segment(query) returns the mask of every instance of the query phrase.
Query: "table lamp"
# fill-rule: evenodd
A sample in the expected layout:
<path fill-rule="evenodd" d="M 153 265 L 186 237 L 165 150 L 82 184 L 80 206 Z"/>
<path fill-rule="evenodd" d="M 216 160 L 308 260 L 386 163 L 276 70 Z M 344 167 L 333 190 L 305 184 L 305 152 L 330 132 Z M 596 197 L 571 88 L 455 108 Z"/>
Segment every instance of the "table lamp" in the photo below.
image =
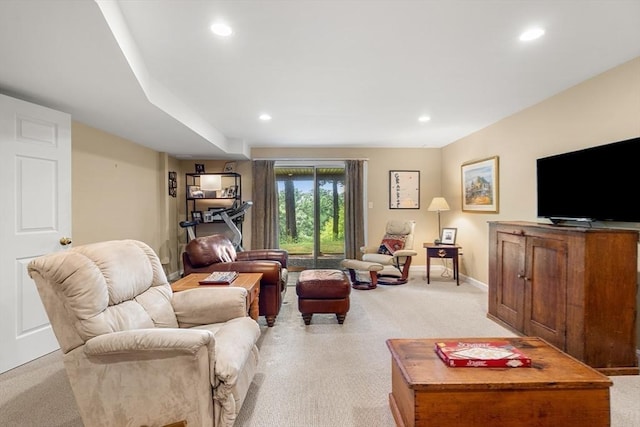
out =
<path fill-rule="evenodd" d="M 440 243 L 441 228 L 441 224 L 440 211 L 449 211 L 450 208 L 444 197 L 434 197 L 431 202 L 428 208 L 428 211 L 437 211 L 438 215 L 438 237 L 433 242 L 437 244 Z"/>

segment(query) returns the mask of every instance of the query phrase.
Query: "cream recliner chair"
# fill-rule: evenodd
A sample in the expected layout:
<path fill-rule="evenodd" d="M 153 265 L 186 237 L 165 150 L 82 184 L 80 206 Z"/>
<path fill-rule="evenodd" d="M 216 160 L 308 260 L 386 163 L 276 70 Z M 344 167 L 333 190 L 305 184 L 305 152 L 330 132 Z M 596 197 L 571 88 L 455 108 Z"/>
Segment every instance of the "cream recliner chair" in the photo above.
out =
<path fill-rule="evenodd" d="M 407 283 L 412 257 L 417 255 L 417 252 L 413 250 L 414 238 L 415 221 L 411 220 L 389 220 L 386 225 L 385 233 L 380 244 L 376 246 L 365 246 L 361 247 L 362 257 L 363 261 L 381 264 L 385 268 L 377 273 L 378 279 L 377 284 L 397 285 Z"/>
<path fill-rule="evenodd" d="M 259 325 L 247 315 L 245 288 L 236 287 L 196 289 L 173 293 L 157 256 L 149 246 L 133 239 L 90 244 L 36 258 L 29 263 L 28 272 L 35 282 L 63 354 L 64 363 L 83 422 L 85 426 L 158 426 L 185 421 L 188 426 L 232 426 L 256 371 L 259 355 L 256 343 L 260 335 Z"/>

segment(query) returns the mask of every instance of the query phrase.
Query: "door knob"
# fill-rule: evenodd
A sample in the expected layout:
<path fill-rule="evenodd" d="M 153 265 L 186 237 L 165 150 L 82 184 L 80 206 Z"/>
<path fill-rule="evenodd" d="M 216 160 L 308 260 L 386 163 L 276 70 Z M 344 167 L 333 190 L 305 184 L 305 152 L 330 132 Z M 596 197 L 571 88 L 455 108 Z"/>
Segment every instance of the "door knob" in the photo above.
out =
<path fill-rule="evenodd" d="M 65 246 L 71 244 L 72 242 L 71 238 L 67 237 L 61 237 L 59 241 L 62 246 Z"/>

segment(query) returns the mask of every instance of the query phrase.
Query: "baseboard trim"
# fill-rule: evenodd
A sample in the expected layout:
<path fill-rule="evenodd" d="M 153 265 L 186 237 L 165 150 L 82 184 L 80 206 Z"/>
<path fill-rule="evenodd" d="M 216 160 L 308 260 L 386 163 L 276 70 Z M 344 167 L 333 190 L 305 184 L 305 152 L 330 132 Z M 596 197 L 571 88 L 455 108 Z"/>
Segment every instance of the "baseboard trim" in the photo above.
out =
<path fill-rule="evenodd" d="M 463 274 L 459 273 L 461 283 L 467 283 L 472 285 L 478 288 L 483 290 L 488 291 L 488 286 L 484 283 L 473 278 L 467 276 Z M 426 280 L 426 265 L 415 265 L 410 267 L 410 274 L 416 276 L 421 275 L 424 280 Z M 435 264 L 431 264 L 431 276 L 436 278 L 435 274 L 440 274 L 444 269 L 444 265 Z"/>

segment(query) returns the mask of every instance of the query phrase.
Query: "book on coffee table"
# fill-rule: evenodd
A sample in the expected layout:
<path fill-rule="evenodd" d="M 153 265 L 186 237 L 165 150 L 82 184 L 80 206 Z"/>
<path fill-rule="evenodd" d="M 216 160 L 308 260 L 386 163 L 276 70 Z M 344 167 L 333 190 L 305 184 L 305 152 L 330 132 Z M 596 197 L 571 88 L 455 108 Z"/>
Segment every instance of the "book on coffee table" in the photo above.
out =
<path fill-rule="evenodd" d="M 202 280 L 198 281 L 200 285 L 229 285 L 238 277 L 238 273 L 234 271 L 225 271 L 223 272 L 214 272 Z"/>
<path fill-rule="evenodd" d="M 445 342 L 436 342 L 435 347 L 435 351 L 442 360 L 450 367 L 531 367 L 531 359 L 510 343 L 506 341 L 480 342 L 450 341 Z"/>

